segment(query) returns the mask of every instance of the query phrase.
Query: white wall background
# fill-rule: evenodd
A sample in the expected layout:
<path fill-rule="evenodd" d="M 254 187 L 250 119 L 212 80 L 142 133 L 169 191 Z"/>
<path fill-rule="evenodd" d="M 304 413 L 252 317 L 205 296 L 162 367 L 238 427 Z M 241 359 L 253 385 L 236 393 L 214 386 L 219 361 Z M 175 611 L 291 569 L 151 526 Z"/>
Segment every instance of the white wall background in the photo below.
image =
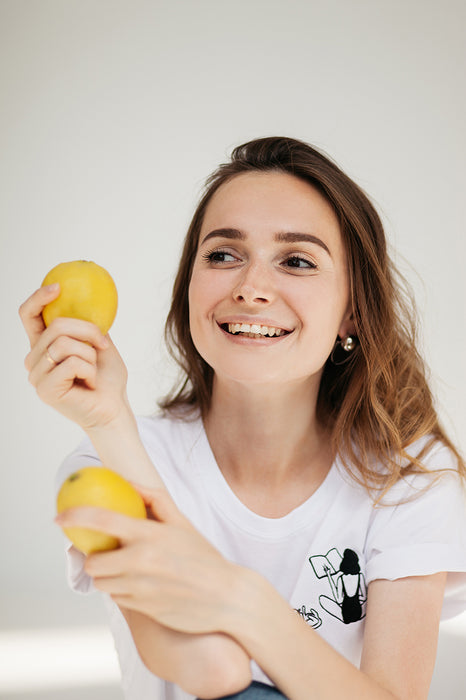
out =
<path fill-rule="evenodd" d="M 160 336 L 181 241 L 205 176 L 239 143 L 263 135 L 289 135 L 312 143 L 328 152 L 374 199 L 385 220 L 400 265 L 414 286 L 422 314 L 425 349 L 444 421 L 465 450 L 465 276 L 466 94 L 464 89 L 466 4 L 461 0 L 326 0 L 210 0 L 0 0 L 0 307 L 2 388 L 1 393 L 0 626 L 56 623 L 100 615 L 94 605 L 68 594 L 64 580 L 61 536 L 54 525 L 54 471 L 80 438 L 79 430 L 39 402 L 28 382 L 23 363 L 28 344 L 16 312 L 20 303 L 40 284 L 45 273 L 58 262 L 80 258 L 96 260 L 112 273 L 119 289 L 120 309 L 112 334 L 129 367 L 129 395 L 136 413 L 151 412 L 169 374 Z"/>

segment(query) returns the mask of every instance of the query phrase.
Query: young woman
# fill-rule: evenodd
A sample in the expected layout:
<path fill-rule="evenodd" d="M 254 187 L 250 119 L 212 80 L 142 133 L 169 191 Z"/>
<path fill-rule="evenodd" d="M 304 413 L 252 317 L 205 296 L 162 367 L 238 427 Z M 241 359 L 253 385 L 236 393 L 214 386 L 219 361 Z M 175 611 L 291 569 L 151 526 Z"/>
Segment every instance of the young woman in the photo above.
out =
<path fill-rule="evenodd" d="M 234 697 L 285 697 L 291 700 L 427 698 L 436 652 L 439 621 L 464 610 L 466 583 L 465 507 L 462 489 L 464 462 L 439 425 L 416 345 L 414 322 L 389 259 L 380 219 L 365 194 L 331 161 L 307 144 L 288 138 L 264 138 L 242 145 L 209 179 L 185 240 L 167 325 L 167 340 L 182 370 L 180 385 L 161 402 L 162 414 L 135 420 L 126 398 L 126 369 L 113 343 L 89 323 L 59 318 L 45 330 L 40 310 L 59 293 L 55 288 L 37 290 L 19 310 L 32 346 L 25 363 L 39 396 L 81 426 L 88 436 L 60 469 L 59 482 L 79 466 L 102 462 L 138 484 L 153 518 L 139 522 L 101 509 L 76 509 L 60 515 L 59 524 L 105 530 L 120 538 L 120 549 L 86 557 L 69 548 L 70 577 L 73 588 L 105 592 L 127 697 L 135 700 Z"/>

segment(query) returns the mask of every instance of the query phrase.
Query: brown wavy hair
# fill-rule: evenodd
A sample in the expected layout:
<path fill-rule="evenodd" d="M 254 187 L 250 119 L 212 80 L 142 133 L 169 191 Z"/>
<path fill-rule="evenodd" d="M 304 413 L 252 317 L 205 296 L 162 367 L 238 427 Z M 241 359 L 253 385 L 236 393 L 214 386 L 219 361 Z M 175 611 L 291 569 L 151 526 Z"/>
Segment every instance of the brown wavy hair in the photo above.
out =
<path fill-rule="evenodd" d="M 404 475 L 414 471 L 427 471 L 421 460 L 437 440 L 450 449 L 457 459 L 459 472 L 465 477 L 466 468 L 461 456 L 440 426 L 426 375 L 425 365 L 417 349 L 417 320 L 413 298 L 405 281 L 393 265 L 387 252 L 386 238 L 380 218 L 368 197 L 330 158 L 305 142 L 283 137 L 268 137 L 254 140 L 234 148 L 229 163 L 222 164 L 207 180 L 204 191 L 188 230 L 173 290 L 172 302 L 166 323 L 165 336 L 169 351 L 182 370 L 180 382 L 159 404 L 163 410 L 174 415 L 200 413 L 205 416 L 210 407 L 213 371 L 198 353 L 192 341 L 189 325 L 188 291 L 204 213 L 214 193 L 225 183 L 237 175 L 248 172 L 276 171 L 290 174 L 307 182 L 319 191 L 332 206 L 339 221 L 349 267 L 350 289 L 357 343 L 348 361 L 337 365 L 330 356 L 322 373 L 317 409 L 319 420 L 330 429 L 335 452 L 354 478 L 371 492 L 376 489 L 380 499 L 389 488 Z M 430 436 L 422 449 L 415 456 L 407 454 L 407 447 L 423 436 Z"/>

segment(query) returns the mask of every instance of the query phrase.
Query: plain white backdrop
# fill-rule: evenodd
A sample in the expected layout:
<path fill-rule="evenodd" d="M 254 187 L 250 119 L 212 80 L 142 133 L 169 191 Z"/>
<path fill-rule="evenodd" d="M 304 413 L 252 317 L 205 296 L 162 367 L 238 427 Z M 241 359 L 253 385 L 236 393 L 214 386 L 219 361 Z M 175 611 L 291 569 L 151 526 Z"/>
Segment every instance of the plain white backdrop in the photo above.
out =
<path fill-rule="evenodd" d="M 392 0 L 386 3 L 375 0 L 195 0 L 0 0 L 0 257 L 2 401 L 1 405 L 0 628 L 101 620 L 97 607 L 68 593 L 64 577 L 61 534 L 54 525 L 54 476 L 61 460 L 80 440 L 80 430 L 40 403 L 28 381 L 22 362 L 29 348 L 16 309 L 40 284 L 47 271 L 60 261 L 92 258 L 111 272 L 119 289 L 120 307 L 111 333 L 129 367 L 129 398 L 136 413 L 150 413 L 173 376 L 161 337 L 174 272 L 184 234 L 205 177 L 238 144 L 258 136 L 287 135 L 313 143 L 334 158 L 371 196 L 383 218 L 396 260 L 415 289 L 422 322 L 422 350 L 428 362 L 441 416 L 459 446 L 465 450 L 465 274 L 466 46 L 464 40 L 466 6 L 463 0 Z M 452 699 L 464 668 L 445 669 L 450 678 Z M 465 637 L 456 636 L 454 649 L 466 651 Z"/>

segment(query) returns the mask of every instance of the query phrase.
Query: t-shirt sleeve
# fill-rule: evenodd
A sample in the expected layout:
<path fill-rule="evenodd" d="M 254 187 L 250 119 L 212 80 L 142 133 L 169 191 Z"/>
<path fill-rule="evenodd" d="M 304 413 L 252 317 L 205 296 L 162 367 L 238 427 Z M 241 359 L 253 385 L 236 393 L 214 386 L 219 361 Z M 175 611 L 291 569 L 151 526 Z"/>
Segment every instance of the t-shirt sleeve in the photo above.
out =
<path fill-rule="evenodd" d="M 67 580 L 70 587 L 75 591 L 81 593 L 90 593 L 96 590 L 93 584 L 92 580 L 84 570 L 85 556 L 73 546 L 71 542 L 65 536 L 66 542 L 66 547 L 65 551 Z M 99 466 L 101 463 L 89 439 L 85 439 L 72 453 L 65 458 L 58 471 L 55 481 L 55 489 L 57 494 L 63 482 L 75 471 L 86 466 Z"/>
<path fill-rule="evenodd" d="M 437 479 L 435 475 L 415 474 L 400 482 L 391 490 L 383 504 L 376 508 L 366 543 L 366 573 L 367 583 L 376 579 L 394 580 L 402 577 L 428 575 L 443 571 L 448 572 L 442 619 L 448 619 L 466 610 L 466 502 L 464 484 L 454 469 L 453 459 L 447 448 L 440 448 L 429 459 L 429 466 L 444 470 Z"/>

